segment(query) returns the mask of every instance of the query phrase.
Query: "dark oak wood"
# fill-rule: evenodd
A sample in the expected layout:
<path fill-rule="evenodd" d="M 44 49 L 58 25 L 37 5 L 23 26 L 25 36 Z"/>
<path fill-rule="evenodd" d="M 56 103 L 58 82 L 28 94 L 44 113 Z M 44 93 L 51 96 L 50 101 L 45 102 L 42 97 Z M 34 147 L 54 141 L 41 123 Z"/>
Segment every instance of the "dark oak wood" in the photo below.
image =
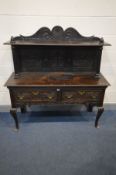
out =
<path fill-rule="evenodd" d="M 21 86 L 25 87 L 42 86 L 49 86 L 47 87 L 54 86 L 77 86 L 79 87 L 84 86 L 107 87 L 109 84 L 107 80 L 106 80 L 102 74 L 100 74 L 99 78 L 95 78 L 94 76 L 86 75 L 79 75 L 78 73 L 68 72 L 33 72 L 35 73 L 30 72 L 26 72 L 21 74 L 20 75 L 17 79 L 15 79 L 15 75 L 13 72 L 11 75 L 5 85 L 5 86 L 10 87 L 17 87 Z"/>
<path fill-rule="evenodd" d="M 5 44 L 18 45 L 43 45 L 52 46 L 50 45 L 57 46 L 110 46 L 110 44 L 104 42 L 103 38 L 99 38 L 94 36 L 87 37 L 83 36 L 75 29 L 71 27 L 68 28 L 64 30 L 63 29 L 61 26 L 55 26 L 51 31 L 49 28 L 45 27 L 40 28 L 37 32 L 30 36 L 25 36 L 21 35 L 17 37 L 12 37 L 10 42 L 6 42 Z"/>
<path fill-rule="evenodd" d="M 92 112 L 93 110 L 93 105 L 92 104 L 88 104 L 87 106 L 87 110 L 88 112 Z"/>
<path fill-rule="evenodd" d="M 46 74 L 32 73 L 26 73 L 21 75 L 20 78 L 16 79 L 14 77 L 14 72 L 6 83 L 6 85 L 9 89 L 12 98 L 11 99 L 12 104 L 17 108 L 20 107 L 22 113 L 26 112 L 25 107 L 27 105 L 45 104 L 49 105 L 56 104 L 83 104 L 87 106 L 87 110 L 92 113 L 92 109 L 94 105 L 99 107 L 103 106 L 103 102 L 105 90 L 106 88 L 109 84 L 104 77 L 100 74 L 100 78 L 98 79 L 95 78 L 91 76 L 81 75 L 82 76 L 72 74 L 75 78 L 74 83 L 72 78 L 69 75 L 71 74 L 64 73 L 62 74 L 58 72 L 57 74 L 50 74 L 44 73 Z M 102 113 L 98 112 L 95 123 L 95 126 L 98 127 L 98 121 Z M 17 128 L 17 123 L 18 121 L 15 113 L 13 110 L 13 114 L 11 113 L 15 120 L 16 126 Z M 50 81 L 51 75 L 53 75 L 51 82 Z M 64 75 L 65 79 L 61 77 Z"/>
<path fill-rule="evenodd" d="M 102 50 L 103 46 L 109 44 L 105 44 L 103 38 L 99 38 L 94 36 L 88 37 L 83 36 L 77 31 L 73 28 L 68 28 L 64 31 L 63 28 L 59 26 L 55 26 L 52 30 L 46 27 L 41 28 L 34 34 L 30 36 L 23 36 L 21 35 L 17 37 L 12 37 L 10 42 L 12 49 L 13 56 L 14 66 L 16 76 L 17 78 L 17 75 L 23 72 L 53 72 L 57 71 L 62 72 L 60 71 L 71 72 L 77 72 L 80 74 L 91 74 L 95 76 L 99 76 Z"/>
<path fill-rule="evenodd" d="M 104 108 L 103 107 L 99 107 L 98 110 L 95 122 L 95 127 L 98 128 L 99 126 L 98 127 L 98 122 L 104 110 Z"/>
<path fill-rule="evenodd" d="M 39 105 L 68 104 L 83 104 L 87 106 L 87 111 L 92 112 L 93 107 L 96 106 L 98 107 L 98 111 L 95 122 L 95 127 L 98 127 L 98 122 L 100 117 L 103 112 L 103 104 L 105 91 L 109 84 L 102 74 L 100 72 L 101 57 L 103 46 L 107 45 L 109 46 L 110 44 L 104 42 L 103 38 L 99 38 L 94 36 L 88 37 L 82 36 L 78 31 L 73 28 L 69 28 L 65 30 L 60 26 L 56 26 L 51 30 L 45 27 L 39 29 L 36 33 L 30 36 L 24 36 L 12 37 L 10 42 L 4 44 L 10 44 L 12 49 L 14 65 L 15 72 L 11 75 L 5 85 L 9 89 L 11 100 L 11 104 L 12 106 L 10 112 L 15 121 L 16 128 L 20 128 L 19 127 L 18 121 L 16 113 L 16 108 L 20 108 L 22 113 L 26 112 L 26 105 Z"/>
<path fill-rule="evenodd" d="M 21 113 L 26 113 L 26 105 L 25 107 L 24 105 L 20 107 L 21 111 Z"/>
<path fill-rule="evenodd" d="M 78 74 L 95 75 L 93 76 L 99 75 L 100 71 L 100 67 L 102 50 L 102 46 L 93 46 L 95 47 L 89 46 L 78 46 L 74 47 L 70 46 L 71 47 L 65 46 L 48 46 L 20 45 L 12 45 L 13 58 L 14 64 L 15 74 L 19 74 L 23 72 L 64 72 L 62 71 L 69 72 L 77 72 Z"/>
<path fill-rule="evenodd" d="M 19 129 L 19 124 L 16 112 L 16 109 L 15 108 L 11 108 L 10 111 L 10 113 L 13 118 L 15 122 L 16 129 Z"/>

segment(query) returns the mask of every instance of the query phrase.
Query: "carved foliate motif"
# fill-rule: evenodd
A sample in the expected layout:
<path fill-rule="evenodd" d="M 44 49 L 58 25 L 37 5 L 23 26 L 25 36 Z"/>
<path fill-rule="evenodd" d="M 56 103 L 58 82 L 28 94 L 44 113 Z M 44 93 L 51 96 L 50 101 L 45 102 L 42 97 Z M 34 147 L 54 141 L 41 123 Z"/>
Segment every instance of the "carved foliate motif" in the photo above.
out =
<path fill-rule="evenodd" d="M 53 42 L 52 41 L 80 41 L 87 42 L 92 41 L 93 43 L 96 42 L 100 44 L 104 44 L 104 42 L 103 38 L 99 38 L 94 36 L 87 37 L 83 36 L 75 29 L 71 27 L 70 27 L 65 30 L 60 26 L 56 26 L 52 28 L 52 30 L 48 29 L 50 28 L 44 27 L 40 28 L 37 32 L 30 36 L 25 36 L 21 35 L 17 37 L 12 37 L 11 40 L 11 45 L 14 42 L 19 40 L 20 41 L 29 41 L 29 40 L 33 41 L 33 40 L 37 42 L 39 41 L 40 42 L 49 41 Z"/>

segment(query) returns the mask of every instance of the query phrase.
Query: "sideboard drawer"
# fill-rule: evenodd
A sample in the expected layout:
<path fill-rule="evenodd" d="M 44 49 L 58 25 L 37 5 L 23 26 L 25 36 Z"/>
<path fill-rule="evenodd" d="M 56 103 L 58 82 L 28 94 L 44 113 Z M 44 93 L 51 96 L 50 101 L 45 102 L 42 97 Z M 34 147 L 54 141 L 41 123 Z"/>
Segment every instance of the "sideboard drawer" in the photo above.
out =
<path fill-rule="evenodd" d="M 57 99 L 57 94 L 55 90 L 51 89 L 52 90 L 47 89 L 31 88 L 16 88 L 12 90 L 13 94 L 14 97 L 16 102 L 19 103 L 33 103 L 31 104 L 38 103 L 55 103 Z"/>
<path fill-rule="evenodd" d="M 14 99 L 17 104 L 23 104 L 21 103 L 28 104 L 50 104 L 57 103 L 66 104 L 89 103 L 89 102 L 94 103 L 102 103 L 104 94 L 104 89 L 89 89 L 88 87 L 82 88 L 73 88 L 69 89 L 65 88 L 42 88 L 36 87 L 30 88 L 19 87 L 21 88 L 13 88 L 12 91 L 13 97 Z"/>
<path fill-rule="evenodd" d="M 104 92 L 103 90 L 95 90 L 97 89 L 93 90 L 95 89 L 88 90 L 90 89 L 85 90 L 87 89 L 79 89 L 75 90 L 75 89 L 73 90 L 66 90 L 62 92 L 62 103 L 71 103 L 69 104 L 75 103 L 79 103 L 94 102 L 100 102 L 102 99 Z"/>

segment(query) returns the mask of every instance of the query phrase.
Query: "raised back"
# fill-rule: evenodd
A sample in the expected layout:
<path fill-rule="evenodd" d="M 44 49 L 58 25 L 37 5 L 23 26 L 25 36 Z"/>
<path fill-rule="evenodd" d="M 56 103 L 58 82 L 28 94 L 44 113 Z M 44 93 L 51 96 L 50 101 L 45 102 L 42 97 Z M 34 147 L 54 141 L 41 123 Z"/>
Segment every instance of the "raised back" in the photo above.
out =
<path fill-rule="evenodd" d="M 18 74 L 22 72 L 53 72 L 57 71 L 68 72 L 76 72 L 80 74 L 88 74 L 95 75 L 100 73 L 100 67 L 102 48 L 104 44 L 104 40 L 101 38 L 95 37 L 93 36 L 89 37 L 85 37 L 83 36 L 73 28 L 68 28 L 64 31 L 63 28 L 59 26 L 55 26 L 51 31 L 49 28 L 45 27 L 40 28 L 36 33 L 31 36 L 23 36 L 21 35 L 17 37 L 12 37 L 10 43 L 12 47 L 13 57 L 14 62 L 15 74 Z"/>
<path fill-rule="evenodd" d="M 89 45 L 98 46 L 104 45 L 104 41 L 103 38 L 99 38 L 94 36 L 86 37 L 81 35 L 78 31 L 73 28 L 68 28 L 65 30 L 60 26 L 55 26 L 51 31 L 49 28 L 45 27 L 40 28 L 37 32 L 30 36 L 25 36 L 21 35 L 17 37 L 12 37 L 11 40 L 11 44 L 20 44 L 29 45 L 33 44 L 39 45 L 43 44 L 48 45 L 54 44 L 63 45 L 63 44 L 70 45 Z"/>

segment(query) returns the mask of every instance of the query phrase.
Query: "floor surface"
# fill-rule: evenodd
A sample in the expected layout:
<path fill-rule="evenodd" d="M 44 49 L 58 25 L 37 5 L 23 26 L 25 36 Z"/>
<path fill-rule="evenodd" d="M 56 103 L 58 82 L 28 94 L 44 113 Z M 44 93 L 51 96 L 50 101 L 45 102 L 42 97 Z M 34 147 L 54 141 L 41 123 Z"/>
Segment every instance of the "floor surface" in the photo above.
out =
<path fill-rule="evenodd" d="M 94 128 L 95 112 L 90 113 L 83 111 L 80 112 L 72 110 L 59 112 L 60 111 L 49 111 L 29 112 L 25 114 L 18 113 L 18 117 L 20 121 L 20 129 L 17 133 L 14 129 L 14 122 L 9 113 L 0 113 L 0 175 L 66 175 L 116 175 L 116 110 L 106 110 L 103 114 L 100 120 L 100 128 L 98 129 Z"/>

